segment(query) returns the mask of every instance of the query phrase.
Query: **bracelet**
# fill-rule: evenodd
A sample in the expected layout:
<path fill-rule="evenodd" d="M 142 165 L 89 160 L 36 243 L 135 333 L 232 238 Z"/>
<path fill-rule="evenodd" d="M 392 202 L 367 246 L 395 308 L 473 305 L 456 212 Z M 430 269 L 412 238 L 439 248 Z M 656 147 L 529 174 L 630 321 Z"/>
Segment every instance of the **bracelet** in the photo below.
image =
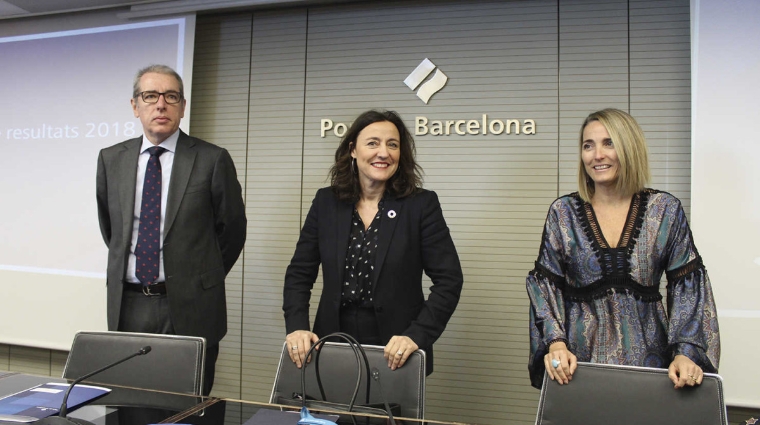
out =
<path fill-rule="evenodd" d="M 565 338 L 561 337 L 550 340 L 546 345 L 547 349 L 548 350 L 550 346 L 554 343 L 559 342 L 564 342 L 567 346 L 568 344 L 568 340 Z"/>

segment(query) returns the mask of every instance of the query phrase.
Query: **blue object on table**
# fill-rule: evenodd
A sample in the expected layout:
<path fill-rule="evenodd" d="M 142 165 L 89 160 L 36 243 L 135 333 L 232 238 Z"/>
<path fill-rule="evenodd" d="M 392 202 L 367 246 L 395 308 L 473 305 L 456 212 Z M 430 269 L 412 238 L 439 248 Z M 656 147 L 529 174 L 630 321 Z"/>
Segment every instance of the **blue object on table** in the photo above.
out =
<path fill-rule="evenodd" d="M 336 422 L 324 419 L 316 418 L 312 416 L 306 407 L 302 407 L 300 412 L 301 418 L 297 423 L 299 425 L 336 425 Z"/>

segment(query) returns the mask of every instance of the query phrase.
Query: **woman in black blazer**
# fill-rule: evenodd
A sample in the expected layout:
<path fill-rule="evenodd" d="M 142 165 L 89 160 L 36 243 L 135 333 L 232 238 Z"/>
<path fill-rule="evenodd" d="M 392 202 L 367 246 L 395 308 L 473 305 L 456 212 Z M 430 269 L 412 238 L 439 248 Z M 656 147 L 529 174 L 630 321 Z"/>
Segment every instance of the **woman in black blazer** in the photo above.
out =
<path fill-rule="evenodd" d="M 285 276 L 283 307 L 288 335 L 286 339 L 291 359 L 300 368 L 310 347 L 320 336 L 339 331 L 351 334 L 362 344 L 384 345 L 389 367 L 394 370 L 404 364 L 409 355 L 420 347 L 427 352 L 427 374 L 432 372 L 432 345 L 442 333 L 457 305 L 463 282 L 459 259 L 435 193 L 421 188 L 420 167 L 416 164 L 413 138 L 398 115 L 391 111 L 380 112 L 372 110 L 364 113 L 355 120 L 339 145 L 331 171 L 331 186 L 318 191 L 307 216 L 294 254 Z M 312 333 L 309 324 L 309 299 L 321 264 L 323 275 L 323 288 Z M 433 284 L 425 301 L 422 285 L 422 271 L 429 276 Z"/>

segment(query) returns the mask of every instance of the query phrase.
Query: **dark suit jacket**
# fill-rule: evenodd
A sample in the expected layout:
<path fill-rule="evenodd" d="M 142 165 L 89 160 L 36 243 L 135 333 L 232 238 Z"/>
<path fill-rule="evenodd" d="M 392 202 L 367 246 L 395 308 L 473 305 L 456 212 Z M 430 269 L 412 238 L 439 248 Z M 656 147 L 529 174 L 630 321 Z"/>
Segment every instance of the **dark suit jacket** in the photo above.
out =
<path fill-rule="evenodd" d="M 432 345 L 443 332 L 458 303 L 463 281 L 459 259 L 441 210 L 437 196 L 433 191 L 422 190 L 417 194 L 400 199 L 385 196 L 385 213 L 381 216 L 380 233 L 376 262 L 372 276 L 375 310 L 383 345 L 394 335 L 408 336 L 427 353 L 427 373 L 432 372 Z M 283 308 L 286 322 L 287 333 L 309 329 L 309 301 L 312 287 L 321 263 L 323 278 L 323 289 L 316 316 L 313 332 L 320 336 L 339 331 L 341 293 L 352 215 L 354 206 L 338 200 L 330 187 L 318 190 L 306 219 L 294 254 L 285 276 Z M 422 283 L 423 269 L 433 282 L 428 299 L 424 298 Z M 393 219 L 388 216 L 391 210 L 397 213 Z"/>
<path fill-rule="evenodd" d="M 176 147 L 165 214 L 163 251 L 167 293 L 172 323 L 177 334 L 205 337 L 209 344 L 217 344 L 226 333 L 227 327 L 224 279 L 240 255 L 246 236 L 246 219 L 241 189 L 232 159 L 226 150 L 181 132 Z M 101 150 L 97 170 L 97 201 L 101 233 L 109 249 L 107 273 L 107 317 L 109 330 L 118 330 L 123 286 L 132 234 L 137 166 L 142 137 L 138 137 Z"/>

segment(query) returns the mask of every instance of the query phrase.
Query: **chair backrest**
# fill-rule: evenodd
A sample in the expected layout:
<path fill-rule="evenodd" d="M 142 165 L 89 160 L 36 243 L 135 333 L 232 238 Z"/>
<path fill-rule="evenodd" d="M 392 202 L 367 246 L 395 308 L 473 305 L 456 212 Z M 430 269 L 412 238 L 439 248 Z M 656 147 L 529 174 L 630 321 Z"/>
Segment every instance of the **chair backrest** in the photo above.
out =
<path fill-rule="evenodd" d="M 95 332 L 83 331 L 76 334 L 63 372 L 63 379 L 74 379 L 135 353 L 145 346 L 150 346 L 151 350 L 148 354 L 136 357 L 91 377 L 87 381 L 91 382 L 194 395 L 202 395 L 206 344 L 204 338 L 187 336 L 118 332 Z"/>
<path fill-rule="evenodd" d="M 385 398 L 390 403 L 398 403 L 403 417 L 423 419 L 425 402 L 425 352 L 419 349 L 410 355 L 404 366 L 393 371 L 389 369 L 383 355 L 383 346 L 363 345 L 371 367 L 376 367 L 380 373 L 380 380 Z M 357 376 L 355 354 L 348 344 L 327 342 L 321 349 L 319 361 L 319 372 L 328 401 L 335 402 L 348 403 L 354 390 Z M 287 351 L 288 347 L 284 343 L 269 403 L 276 403 L 279 397 L 292 398 L 294 393 L 301 394 L 301 372 L 291 360 Z M 306 368 L 306 392 L 309 397 L 321 399 L 313 361 Z M 376 381 L 371 380 L 370 403 L 382 403 L 382 397 Z M 357 404 L 364 404 L 366 400 L 366 373 L 362 366 L 362 379 Z"/>
<path fill-rule="evenodd" d="M 654 424 L 727 425 L 727 418 L 723 397 L 722 378 L 715 374 L 704 374 L 702 385 L 675 389 L 665 369 L 580 363 L 569 385 L 560 385 L 544 376 L 536 421 L 536 425 L 631 425 Z"/>

